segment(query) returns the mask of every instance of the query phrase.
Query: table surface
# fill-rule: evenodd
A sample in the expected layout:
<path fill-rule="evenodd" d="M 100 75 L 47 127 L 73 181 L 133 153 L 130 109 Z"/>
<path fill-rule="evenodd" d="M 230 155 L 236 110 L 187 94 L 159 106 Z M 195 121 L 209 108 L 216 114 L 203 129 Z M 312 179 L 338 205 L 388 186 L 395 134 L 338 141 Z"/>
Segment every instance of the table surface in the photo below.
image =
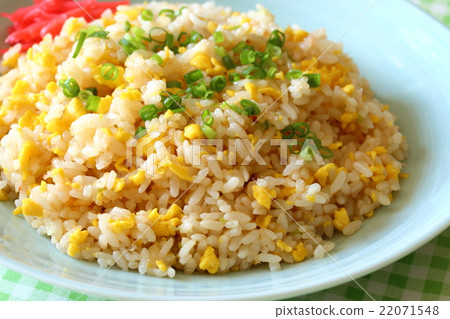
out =
<path fill-rule="evenodd" d="M 357 280 L 358 284 L 376 300 L 450 300 L 450 227 L 444 232 L 422 247 L 400 260 L 384 268 Z M 84 295 L 62 288 L 53 286 L 16 272 L 0 265 L 0 300 L 94 300 L 104 300 L 93 296 Z M 288 300 L 371 300 L 370 296 L 363 291 L 354 281 L 349 283 L 307 295 L 292 298 Z M 409 0 L 417 5 L 450 27 L 450 0 Z"/>

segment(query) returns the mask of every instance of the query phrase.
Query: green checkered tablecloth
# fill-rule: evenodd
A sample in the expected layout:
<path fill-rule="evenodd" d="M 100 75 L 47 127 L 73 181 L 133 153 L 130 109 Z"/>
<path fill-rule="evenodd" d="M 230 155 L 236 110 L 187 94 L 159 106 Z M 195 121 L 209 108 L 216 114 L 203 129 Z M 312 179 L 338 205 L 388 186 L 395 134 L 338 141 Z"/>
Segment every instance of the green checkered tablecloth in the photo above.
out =
<path fill-rule="evenodd" d="M 450 227 L 440 235 L 419 249 L 393 264 L 357 280 L 358 282 L 375 300 L 450 300 L 450 273 L 449 269 L 450 257 Z M 78 293 L 62 288 L 52 286 L 6 268 L 0 265 L 0 300 L 103 300 L 92 296 L 82 296 Z M 346 284 L 304 296 L 292 298 L 289 300 L 370 300 L 370 298 L 354 281 Z M 410 0 L 443 22 L 450 27 L 450 0 Z"/>

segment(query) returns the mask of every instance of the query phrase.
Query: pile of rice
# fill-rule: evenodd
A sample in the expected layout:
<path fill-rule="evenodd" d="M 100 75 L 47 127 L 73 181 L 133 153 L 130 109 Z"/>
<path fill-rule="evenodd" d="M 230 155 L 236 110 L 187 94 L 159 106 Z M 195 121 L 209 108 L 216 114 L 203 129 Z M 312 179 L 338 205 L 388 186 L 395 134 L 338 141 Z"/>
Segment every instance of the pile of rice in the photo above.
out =
<path fill-rule="evenodd" d="M 400 189 L 399 179 L 408 146 L 387 106 L 378 101 L 350 58 L 342 52 L 342 44 L 331 45 L 323 29 L 308 33 L 297 26 L 280 29 L 269 12 L 262 7 L 243 14 L 211 3 L 197 4 L 175 4 L 154 2 L 144 5 L 120 6 L 116 14 L 106 11 L 100 19 L 88 24 L 81 18 L 69 18 L 58 37 L 48 35 L 22 55 L 18 44 L 3 56 L 0 82 L 0 200 L 14 200 L 17 208 L 13 213 L 23 217 L 40 234 L 49 236 L 58 250 L 76 258 L 97 261 L 102 268 L 115 264 L 124 270 L 135 269 L 142 274 L 174 277 L 176 268 L 190 274 L 196 271 L 215 273 L 246 269 L 263 262 L 272 270 L 279 270 L 282 262 L 295 263 L 310 258 L 323 258 L 335 245 L 329 239 L 336 233 L 351 235 L 360 228 L 364 219 L 372 217 L 377 206 L 392 204 L 392 192 Z M 169 80 L 184 81 L 183 76 L 192 70 L 201 69 L 207 85 L 213 76 L 228 73 L 215 49 L 214 32 L 221 31 L 224 37 L 222 45 L 228 51 L 243 40 L 263 52 L 270 34 L 276 28 L 287 35 L 282 56 L 275 60 L 279 70 L 273 79 L 242 79 L 233 83 L 227 82 L 226 88 L 209 99 L 186 98 L 181 102 L 187 111 L 180 113 L 168 112 L 144 124 L 138 112 L 144 105 L 155 104 L 161 108 L 161 93 Z M 323 144 L 334 153 L 322 166 L 315 160 L 296 165 L 298 155 L 288 152 L 287 165 L 282 165 L 278 147 L 265 144 L 258 152 L 268 165 L 242 164 L 250 152 L 240 144 L 235 153 L 226 149 L 230 138 L 249 139 L 253 144 L 262 139 L 280 139 L 280 132 L 288 125 L 299 121 L 307 122 Z M 178 33 L 195 31 L 203 34 L 203 39 L 175 53 L 166 48 L 158 52 L 164 64 L 159 65 L 150 46 L 147 50 L 138 50 L 128 56 L 117 43 L 124 37 L 126 20 L 148 32 L 153 27 L 162 27 L 177 37 Z M 194 139 L 185 128 L 200 121 L 204 109 L 211 110 L 218 139 L 225 139 L 224 150 L 215 154 L 214 147 L 203 147 L 201 152 L 217 155 L 194 164 Z M 73 77 L 82 88 L 97 87 L 102 98 L 98 112 L 87 112 L 79 98 L 67 99 L 57 81 Z M 252 123 L 255 119 L 222 106 L 222 102 L 237 104 L 244 98 L 256 102 L 262 115 L 258 122 L 271 124 L 266 127 Z M 109 38 L 87 38 L 78 56 L 72 59 L 77 33 L 89 25 L 99 25 L 109 32 Z M 321 87 L 311 89 L 306 77 L 290 81 L 284 77 L 288 70 L 309 68 L 309 72 L 321 74 Z M 127 145 L 133 145 L 136 128 L 145 125 L 148 134 L 137 141 L 131 153 L 144 152 L 143 157 L 127 165 Z M 120 75 L 115 81 L 106 80 L 99 76 L 99 69 L 105 62 L 119 66 Z M 183 6 L 187 7 L 174 18 L 157 14 L 164 9 L 178 10 Z M 140 13 L 145 7 L 154 13 L 153 21 L 143 21 Z M 242 72 L 243 67 L 239 66 L 232 72 Z M 238 165 L 229 165 L 235 159 Z"/>

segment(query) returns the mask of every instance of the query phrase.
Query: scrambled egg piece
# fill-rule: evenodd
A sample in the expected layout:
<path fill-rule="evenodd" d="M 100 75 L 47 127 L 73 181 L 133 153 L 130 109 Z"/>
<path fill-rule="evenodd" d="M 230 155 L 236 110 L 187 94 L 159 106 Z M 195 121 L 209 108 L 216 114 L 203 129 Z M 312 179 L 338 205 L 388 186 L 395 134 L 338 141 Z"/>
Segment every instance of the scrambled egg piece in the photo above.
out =
<path fill-rule="evenodd" d="M 332 169 L 336 169 L 336 165 L 334 163 L 330 163 L 326 165 L 318 169 L 318 170 L 314 175 L 314 176 L 319 182 L 323 187 L 327 182 L 327 180 L 329 173 L 329 171 Z"/>
<path fill-rule="evenodd" d="M 143 170 L 139 169 L 138 169 L 137 173 L 129 177 L 130 180 L 137 186 L 141 185 L 145 180 L 145 172 Z"/>
<path fill-rule="evenodd" d="M 184 129 L 184 136 L 189 139 L 200 139 L 204 137 L 204 136 L 199 125 L 194 123 L 194 124 L 187 125 Z"/>
<path fill-rule="evenodd" d="M 110 223 L 114 232 L 117 233 L 123 233 L 123 232 L 132 228 L 135 226 L 135 220 L 134 215 L 129 215 L 128 217 L 124 218 L 120 218 L 113 220 L 109 220 Z"/>
<path fill-rule="evenodd" d="M 342 208 L 334 212 L 334 217 L 333 224 L 337 230 L 342 231 L 344 227 L 350 223 L 350 219 L 347 212 L 345 208 L 342 207 Z"/>
<path fill-rule="evenodd" d="M 301 242 L 296 246 L 295 246 L 292 252 L 292 256 L 294 257 L 294 261 L 296 262 L 300 262 L 304 260 L 308 255 L 308 252 L 304 246 L 305 245 Z"/>
<path fill-rule="evenodd" d="M 256 217 L 255 222 L 260 228 L 266 228 L 270 225 L 272 217 L 271 215 L 260 215 Z"/>
<path fill-rule="evenodd" d="M 161 237 L 175 236 L 177 228 L 181 223 L 181 218 L 183 217 L 182 210 L 178 205 L 172 204 L 171 206 L 165 214 L 161 215 L 158 213 L 158 209 L 156 208 L 150 211 L 149 212 L 148 216 L 151 223 L 152 230 L 154 231 L 156 236 Z"/>
<path fill-rule="evenodd" d="M 219 269 L 220 263 L 216 255 L 215 256 L 214 248 L 210 246 L 208 246 L 201 257 L 199 263 L 199 268 L 203 270 L 207 270 L 210 274 L 215 274 Z"/>
<path fill-rule="evenodd" d="M 292 252 L 292 247 L 288 245 L 284 242 L 282 240 L 278 239 L 276 243 L 276 246 L 282 250 L 289 253 L 290 252 Z"/>
<path fill-rule="evenodd" d="M 22 214 L 25 216 L 33 216 L 41 218 L 43 217 L 43 210 L 42 206 L 38 204 L 31 199 L 27 198 L 23 200 L 22 205 L 22 206 L 17 207 L 13 214 L 17 215 L 18 214 Z"/>
<path fill-rule="evenodd" d="M 185 180 L 192 182 L 194 180 L 192 176 L 189 173 L 189 168 L 185 166 L 179 165 L 172 162 L 171 161 L 168 165 L 169 169 L 177 176 L 182 179 Z"/>
<path fill-rule="evenodd" d="M 72 257 L 73 257 L 80 252 L 80 250 L 78 246 L 78 244 L 85 242 L 89 234 L 87 230 L 83 230 L 82 232 L 80 228 L 77 228 L 77 229 L 73 231 L 69 238 L 69 245 L 67 251 L 68 255 Z"/>
<path fill-rule="evenodd" d="M 201 54 L 197 54 L 190 62 L 191 65 L 199 69 L 204 70 L 208 69 L 212 67 L 212 65 L 210 61 L 208 56 L 203 53 L 199 53 Z"/>
<path fill-rule="evenodd" d="M 258 185 L 253 185 L 252 189 L 253 193 L 253 195 L 259 204 L 267 209 L 270 209 L 272 201 L 272 199 L 276 197 L 276 191 L 274 190 L 270 190 L 270 191 Z"/>
<path fill-rule="evenodd" d="M 167 266 L 164 262 L 160 260 L 156 260 L 155 263 L 156 265 L 161 271 L 166 272 L 168 268 Z"/>

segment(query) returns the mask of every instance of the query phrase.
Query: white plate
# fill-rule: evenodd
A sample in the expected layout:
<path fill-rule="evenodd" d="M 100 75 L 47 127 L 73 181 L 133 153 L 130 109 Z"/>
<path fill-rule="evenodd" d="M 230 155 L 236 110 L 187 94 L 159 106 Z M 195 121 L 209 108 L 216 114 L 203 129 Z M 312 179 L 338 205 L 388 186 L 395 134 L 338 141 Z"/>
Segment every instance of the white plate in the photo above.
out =
<path fill-rule="evenodd" d="M 335 237 L 336 248 L 332 253 L 333 259 L 310 260 L 294 265 L 284 265 L 281 271 L 271 272 L 265 267 L 213 276 L 198 274 L 191 275 L 177 274 L 175 279 L 146 277 L 133 272 L 124 272 L 113 268 L 106 272 L 94 263 L 80 261 L 67 257 L 56 250 L 47 238 L 40 236 L 19 217 L 12 216 L 13 205 L 9 203 L 0 205 L 0 262 L 10 268 L 52 284 L 74 290 L 113 299 L 159 299 L 163 300 L 210 299 L 278 299 L 309 293 L 347 282 L 376 270 L 399 259 L 424 244 L 450 225 L 450 170 L 447 162 L 450 157 L 449 138 L 450 75 L 449 31 L 442 25 L 406 1 L 379 0 L 340 40 L 344 42 L 344 51 L 354 58 L 363 74 L 370 82 L 379 99 L 390 105 L 393 112 L 398 115 L 398 122 L 410 145 L 410 153 L 406 170 L 412 177 L 402 182 L 403 189 L 396 195 L 393 205 L 377 210 L 375 216 L 364 223 L 362 230 L 349 237 Z M 278 22 L 283 26 L 296 23 L 308 30 L 325 27 L 331 39 L 337 39 L 374 1 L 328 0 L 275 1 L 258 0 L 276 14 Z M 239 10 L 253 9 L 256 1 L 235 1 L 218 1 Z"/>

